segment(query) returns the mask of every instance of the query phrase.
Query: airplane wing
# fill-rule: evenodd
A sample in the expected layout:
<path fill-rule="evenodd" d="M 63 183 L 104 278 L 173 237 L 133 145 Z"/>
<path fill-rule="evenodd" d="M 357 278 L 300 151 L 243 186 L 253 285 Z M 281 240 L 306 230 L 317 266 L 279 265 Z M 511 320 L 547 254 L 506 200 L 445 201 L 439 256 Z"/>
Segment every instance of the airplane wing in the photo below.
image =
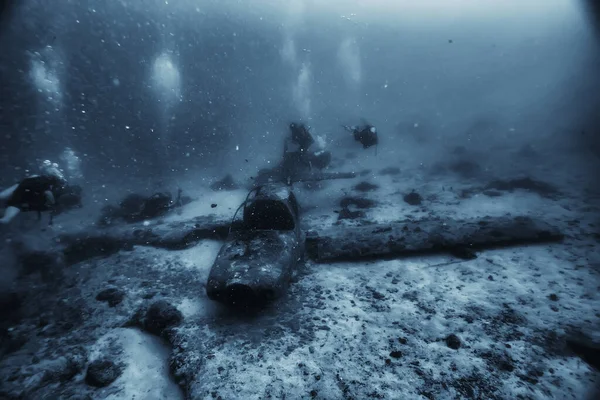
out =
<path fill-rule="evenodd" d="M 555 227 L 545 222 L 524 216 L 515 217 L 487 217 L 478 219 L 456 220 L 444 220 L 440 219 L 415 221 L 408 221 L 352 227 L 332 227 L 321 230 L 308 231 L 306 241 L 307 255 L 317 262 L 354 261 L 369 259 L 402 257 L 417 254 L 446 252 L 462 258 L 475 258 L 474 251 L 489 248 L 507 246 L 559 241 L 563 239 L 562 233 Z"/>
<path fill-rule="evenodd" d="M 306 248 L 308 257 L 317 262 L 326 262 L 403 257 L 417 253 L 450 253 L 461 258 L 471 258 L 476 250 L 506 246 L 560 241 L 564 237 L 556 227 L 546 222 L 526 216 L 510 217 L 489 217 L 466 219 L 428 219 L 381 223 L 370 223 L 360 226 L 326 225 L 315 223 L 309 219 L 302 224 L 306 232 Z M 206 215 L 178 221 L 128 224 L 105 228 L 92 228 L 59 236 L 57 241 L 62 245 L 66 261 L 71 264 L 93 257 L 109 255 L 139 245 L 175 250 L 188 248 L 205 239 L 226 240 L 233 221 L 225 216 Z M 234 230 L 241 222 L 236 220 L 233 224 Z M 313 176 L 312 179 L 319 180 L 324 176 Z"/>
<path fill-rule="evenodd" d="M 94 257 L 108 256 L 122 250 L 127 250 L 135 246 L 147 246 L 175 250 L 191 247 L 204 239 L 217 239 L 224 240 L 227 236 L 232 223 L 231 219 L 209 215 L 192 218 L 187 220 L 170 222 L 156 222 L 149 225 L 143 223 L 121 224 L 105 228 L 90 228 L 75 232 L 59 235 L 56 241 L 61 245 L 65 260 L 69 265 Z"/>

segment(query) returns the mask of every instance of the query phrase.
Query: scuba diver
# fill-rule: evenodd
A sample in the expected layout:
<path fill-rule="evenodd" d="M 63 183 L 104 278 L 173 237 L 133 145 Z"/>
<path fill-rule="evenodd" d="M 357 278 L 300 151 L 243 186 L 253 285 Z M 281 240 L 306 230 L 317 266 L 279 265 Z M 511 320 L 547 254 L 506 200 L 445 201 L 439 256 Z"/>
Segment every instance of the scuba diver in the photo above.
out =
<path fill-rule="evenodd" d="M 287 140 L 291 140 L 293 144 L 298 146 L 298 150 L 302 152 L 307 152 L 314 142 L 315 141 L 313 137 L 310 132 L 310 127 L 308 127 L 304 124 L 291 123 L 289 127 L 291 131 L 291 137 Z"/>
<path fill-rule="evenodd" d="M 309 148 L 316 142 L 310 132 L 310 128 L 301 123 L 291 123 L 289 127 L 291 131 L 291 135 L 285 140 L 282 167 L 283 172 L 287 181 L 307 170 L 310 171 L 314 168 L 321 170 L 327 167 L 331 161 L 331 153 L 327 151 L 310 152 Z"/>
<path fill-rule="evenodd" d="M 45 211 L 50 211 L 50 219 L 49 224 L 52 225 L 53 221 L 53 217 L 67 210 L 81 206 L 82 188 L 76 185 L 69 185 L 67 181 L 56 163 L 52 163 L 46 159 L 41 166 L 41 174 L 25 178 L 21 182 L 6 189 L 0 193 L 0 202 L 4 202 L 5 210 L 4 214 L 0 221 L 0 225 L 5 225 L 11 222 L 19 213 L 23 212 L 36 211 L 38 214 L 38 220 L 41 219 L 41 213 Z"/>
<path fill-rule="evenodd" d="M 308 150 L 314 142 L 314 139 L 310 133 L 308 128 L 303 124 L 291 123 L 289 127 L 291 131 L 291 135 L 285 139 L 284 146 L 283 160 L 282 165 L 284 172 L 287 176 L 292 175 L 296 170 L 301 169 L 311 168 L 310 161 L 308 155 Z"/>
<path fill-rule="evenodd" d="M 291 134 L 285 138 L 283 156 L 281 160 L 276 167 L 263 169 L 259 170 L 254 184 L 257 185 L 263 183 L 272 181 L 285 182 L 289 185 L 300 180 L 304 180 L 311 174 L 314 169 L 322 170 L 328 167 L 331 162 L 332 157 L 330 152 L 322 149 L 315 151 L 309 150 L 315 142 L 315 140 L 310 132 L 310 128 L 301 123 L 291 123 L 289 127 Z"/>
<path fill-rule="evenodd" d="M 355 141 L 361 143 L 364 149 L 371 147 L 378 144 L 378 140 L 377 129 L 373 126 L 369 124 L 365 124 L 365 125 L 361 127 L 357 126 L 349 126 L 341 125 L 344 129 L 353 134 Z"/>

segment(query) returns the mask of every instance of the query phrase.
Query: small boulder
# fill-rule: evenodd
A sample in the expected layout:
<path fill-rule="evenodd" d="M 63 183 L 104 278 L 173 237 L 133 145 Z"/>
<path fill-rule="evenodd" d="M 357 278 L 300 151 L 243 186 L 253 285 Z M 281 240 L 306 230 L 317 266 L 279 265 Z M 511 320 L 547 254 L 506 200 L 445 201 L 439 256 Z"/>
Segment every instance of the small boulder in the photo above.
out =
<path fill-rule="evenodd" d="M 124 292 L 116 288 L 108 288 L 99 292 L 96 297 L 96 300 L 108 303 L 109 307 L 114 307 L 122 302 L 125 296 Z"/>
<path fill-rule="evenodd" d="M 85 378 L 85 382 L 89 385 L 98 388 L 107 386 L 119 378 L 123 371 L 122 367 L 109 360 L 97 360 L 89 364 Z"/>
<path fill-rule="evenodd" d="M 420 194 L 419 194 L 413 190 L 411 193 L 405 195 L 403 198 L 406 203 L 414 206 L 421 205 L 423 199 L 422 198 Z"/>
<path fill-rule="evenodd" d="M 167 329 L 180 324 L 183 320 L 183 314 L 175 307 L 165 300 L 160 300 L 153 303 L 148 309 L 145 316 L 143 325 L 145 330 L 158 336 L 162 335 L 163 331 Z"/>
<path fill-rule="evenodd" d="M 460 338 L 457 335 L 453 334 L 448 335 L 445 340 L 448 347 L 452 349 L 457 350 L 461 347 L 461 342 Z"/>

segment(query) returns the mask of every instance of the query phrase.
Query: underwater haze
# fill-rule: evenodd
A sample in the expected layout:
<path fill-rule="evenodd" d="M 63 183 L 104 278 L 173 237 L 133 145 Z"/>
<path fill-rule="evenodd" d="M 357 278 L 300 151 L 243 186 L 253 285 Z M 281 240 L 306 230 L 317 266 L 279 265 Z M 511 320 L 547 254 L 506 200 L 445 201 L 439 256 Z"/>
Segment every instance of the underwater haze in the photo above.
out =
<path fill-rule="evenodd" d="M 600 295 L 599 210 L 600 120 L 600 6 L 597 1 L 553 0 L 248 0 L 25 0 L 4 2 L 0 19 L 0 261 L 0 307 L 0 398 L 156 399 L 257 398 L 388 399 L 495 399 L 592 398 L 600 380 Z M 227 295 L 253 309 L 240 313 L 211 291 L 219 268 L 232 268 L 251 252 L 259 268 L 251 283 L 227 285 Z M 263 229 L 277 235 L 281 248 L 258 234 Z M 230 283 L 252 269 L 251 265 L 222 279 Z M 269 305 L 256 310 L 254 299 L 268 293 Z M 286 229 L 278 213 L 290 213 L 293 229 Z M 219 266 L 232 242 L 236 244 L 226 267 Z M 282 206 L 261 206 L 254 193 Z M 235 221 L 249 231 L 238 238 Z"/>
<path fill-rule="evenodd" d="M 347 143 L 338 125 L 355 123 L 364 117 L 379 128 L 385 151 L 421 164 L 442 158 L 452 146 L 468 146 L 504 161 L 507 149 L 529 144 L 561 155 L 567 151 L 588 155 L 595 126 L 586 116 L 596 111 L 598 44 L 582 4 L 571 1 L 530 2 L 507 1 L 490 4 L 472 1 L 426 2 L 392 1 L 315 2 L 299 1 L 209 2 L 181 1 L 110 2 L 102 5 L 92 1 L 51 3 L 26 0 L 14 9 L 2 36 L 3 166 L 21 171 L 34 168 L 36 159 L 53 159 L 67 146 L 75 149 L 94 184 L 124 177 L 163 177 L 173 179 L 187 171 L 201 172 L 209 168 L 247 174 L 249 166 L 235 164 L 239 159 L 249 159 L 254 170 L 278 153 L 289 121 L 305 120 L 332 145 Z"/>

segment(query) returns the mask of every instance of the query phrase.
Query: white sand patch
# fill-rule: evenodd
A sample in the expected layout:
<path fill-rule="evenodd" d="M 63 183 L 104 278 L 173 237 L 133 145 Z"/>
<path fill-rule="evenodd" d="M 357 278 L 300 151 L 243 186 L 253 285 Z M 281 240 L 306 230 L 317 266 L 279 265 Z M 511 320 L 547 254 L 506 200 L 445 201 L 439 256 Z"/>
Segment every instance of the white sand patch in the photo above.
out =
<path fill-rule="evenodd" d="M 218 314 L 221 309 L 220 305 L 208 299 L 204 290 L 203 287 L 199 286 L 198 294 L 198 298 L 192 298 L 190 297 L 181 299 L 179 302 L 174 304 L 183 315 L 186 321 L 196 321 L 200 323 L 206 318 L 210 318 Z"/>
<path fill-rule="evenodd" d="M 199 278 L 205 277 L 207 278 L 211 268 L 224 242 L 213 240 L 203 240 L 193 247 L 183 250 L 177 251 L 173 251 L 142 246 L 135 246 L 136 252 L 151 261 L 150 266 L 158 270 L 167 268 L 184 269 L 197 272 Z"/>
<path fill-rule="evenodd" d="M 107 351 L 107 346 L 118 346 L 122 349 L 117 358 L 110 357 L 111 361 L 124 363 L 125 367 L 121 376 L 107 388 L 97 390 L 95 398 L 109 400 L 141 399 L 154 400 L 172 400 L 183 399 L 183 395 L 179 387 L 171 380 L 168 367 L 168 362 L 170 351 L 158 338 L 134 329 L 123 329 L 119 328 L 102 337 L 96 344 L 91 352 L 90 362 L 103 356 Z"/>
<path fill-rule="evenodd" d="M 169 350 L 159 339 L 139 331 L 128 329 L 121 332 L 120 340 L 124 349 L 125 358 L 128 362 L 123 374 L 118 380 L 123 386 L 123 395 L 106 397 L 111 400 L 135 398 L 142 398 L 150 400 L 183 399 L 180 389 L 169 377 L 168 364 Z"/>
<path fill-rule="evenodd" d="M 185 220 L 200 216 L 212 215 L 218 219 L 231 219 L 236 210 L 245 199 L 248 191 L 243 189 L 228 191 L 213 191 L 209 189 L 207 189 L 192 193 L 193 201 L 182 208 L 180 213 L 175 212 L 164 218 L 167 222 Z M 216 208 L 211 206 L 216 203 Z"/>
<path fill-rule="evenodd" d="M 419 369 L 431 373 L 433 378 L 447 370 L 450 360 L 461 370 L 477 367 L 483 372 L 487 368 L 483 359 L 476 357 L 469 347 L 487 351 L 499 346 L 486 329 L 493 329 L 488 318 L 502 310 L 502 304 L 507 302 L 527 318 L 527 326 L 515 326 L 514 330 L 556 329 L 566 317 L 575 321 L 589 318 L 592 306 L 599 303 L 599 296 L 583 302 L 578 298 L 579 306 L 570 308 L 566 313 L 553 311 L 550 307 L 552 303 L 548 298 L 548 286 L 574 288 L 572 278 L 559 272 L 570 268 L 570 262 L 551 256 L 548 245 L 521 249 L 492 251 L 476 260 L 442 267 L 428 268 L 426 260 L 388 261 L 363 265 L 363 269 L 344 264 L 320 266 L 310 278 L 326 288 L 345 287 L 338 299 L 328 301 L 327 311 L 334 307 L 339 310 L 331 316 L 340 322 L 343 315 L 356 316 L 365 323 L 366 341 L 361 351 L 374 364 L 381 364 L 382 351 L 365 350 L 373 346 L 380 347 L 387 336 L 400 335 L 408 337 L 409 346 L 396 345 L 403 351 L 401 374 L 409 380 L 414 368 L 406 364 L 410 360 L 419 360 Z M 540 383 L 534 388 L 535 398 L 544 398 L 552 379 L 561 378 L 565 386 L 552 387 L 551 391 L 558 397 L 579 393 L 582 397 L 588 389 L 576 386 L 586 375 L 591 378 L 590 368 L 579 361 L 579 365 L 565 365 L 538 379 Z M 517 373 L 526 374 L 532 366 L 530 343 L 516 341 L 508 351 L 514 359 Z M 330 324 L 330 334 L 336 337 L 335 344 L 356 342 L 356 329 L 348 329 L 348 323 Z M 371 304 L 379 304 L 367 295 L 357 295 L 369 285 L 387 298 L 380 301 L 391 307 L 372 310 Z M 509 379 L 505 380 L 502 392 L 514 398 L 522 392 L 523 384 L 514 382 Z M 332 357 L 352 360 L 348 369 L 359 368 L 355 350 L 344 351 L 338 348 Z M 443 340 L 450 333 L 457 333 L 463 342 L 462 348 L 457 351 L 448 348 Z M 355 305 L 348 305 L 348 293 L 357 293 Z M 476 317 L 474 323 L 466 324 L 460 315 Z M 472 313 L 471 306 L 484 310 L 483 317 Z M 565 294 L 565 303 L 559 300 L 561 308 L 569 305 L 569 296 Z M 396 321 L 403 331 L 390 327 L 390 321 Z M 331 370 L 330 363 L 323 360 L 321 366 Z M 407 398 L 412 395 L 407 390 L 401 397 Z M 568 363 L 578 363 L 572 357 Z M 396 278 L 396 285 L 390 282 Z"/>
<path fill-rule="evenodd" d="M 162 271 L 172 278 L 185 273 L 188 277 L 185 284 L 191 284 L 198 289 L 194 292 L 180 292 L 180 282 L 175 282 L 173 288 L 177 300 L 173 303 L 182 313 L 186 319 L 197 321 L 215 314 L 218 310 L 218 303 L 209 300 L 206 295 L 205 286 L 212 266 L 223 243 L 215 240 L 205 240 L 200 242 L 195 246 L 184 250 L 174 251 L 146 247 L 136 248 L 136 252 L 146 258 L 152 260 L 151 265 L 156 271 Z M 164 290 L 164 283 L 156 282 L 157 285 L 162 285 Z"/>
<path fill-rule="evenodd" d="M 217 255 L 223 244 L 223 242 L 214 240 L 204 240 L 197 245 L 191 248 L 177 252 L 177 256 L 181 261 L 183 267 L 196 270 L 200 273 L 206 273 L 207 275 L 215 260 Z"/>
<path fill-rule="evenodd" d="M 184 318 L 188 318 L 195 317 L 201 314 L 204 308 L 202 302 L 197 299 L 183 298 L 179 303 L 175 305 L 178 310 L 183 314 Z"/>

